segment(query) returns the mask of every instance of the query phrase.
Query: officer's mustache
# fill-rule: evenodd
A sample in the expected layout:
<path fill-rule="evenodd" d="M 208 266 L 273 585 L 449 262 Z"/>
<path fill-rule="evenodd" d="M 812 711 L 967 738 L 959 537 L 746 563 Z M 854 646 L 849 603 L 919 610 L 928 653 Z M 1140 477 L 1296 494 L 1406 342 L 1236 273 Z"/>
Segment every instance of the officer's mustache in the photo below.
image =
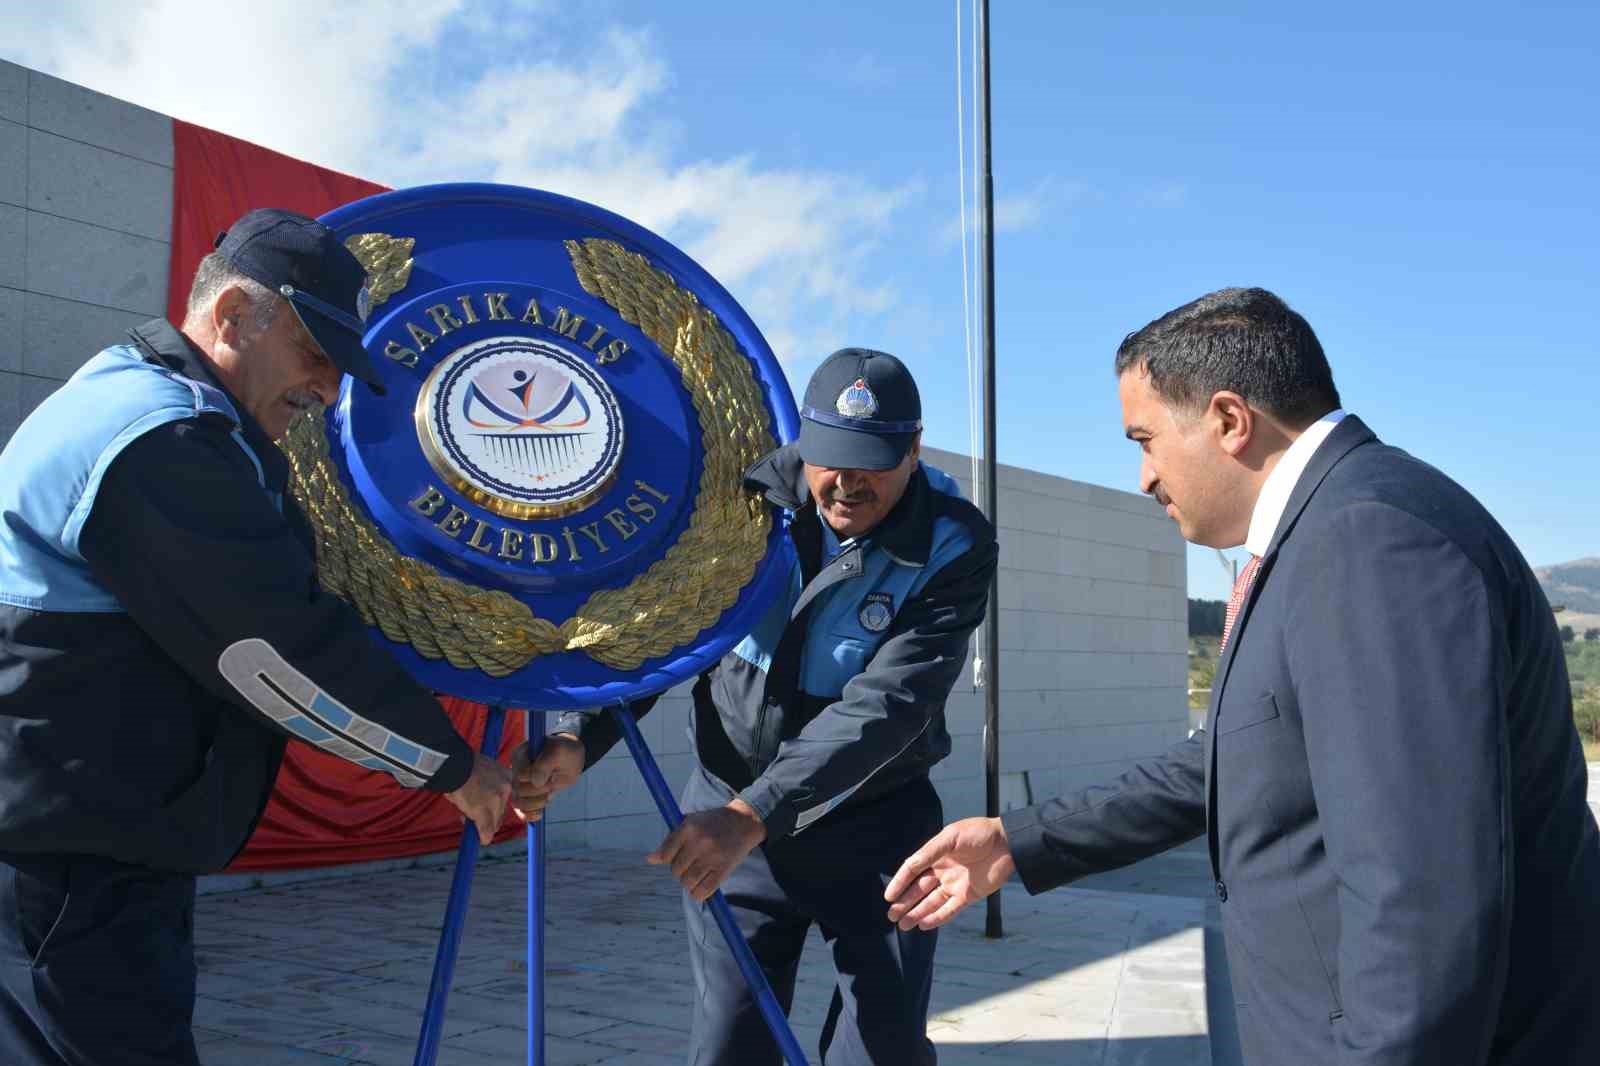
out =
<path fill-rule="evenodd" d="M 286 393 L 284 398 L 287 403 L 298 410 L 308 409 L 321 403 L 320 397 L 313 391 L 301 388 L 295 388 Z"/>
<path fill-rule="evenodd" d="M 850 506 L 854 506 L 875 500 L 875 493 L 869 489 L 862 489 L 857 494 L 846 494 L 835 491 L 828 493 L 827 498 L 829 503 Z"/>

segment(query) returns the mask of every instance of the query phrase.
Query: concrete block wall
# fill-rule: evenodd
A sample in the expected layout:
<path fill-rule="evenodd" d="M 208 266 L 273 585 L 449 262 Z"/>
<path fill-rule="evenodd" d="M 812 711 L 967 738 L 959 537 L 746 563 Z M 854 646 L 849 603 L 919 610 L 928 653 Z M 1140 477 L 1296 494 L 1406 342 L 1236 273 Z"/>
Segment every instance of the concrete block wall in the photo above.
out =
<path fill-rule="evenodd" d="M 1112 776 L 1136 758 L 1157 752 L 1185 734 L 1185 557 L 1175 527 L 1144 497 L 1006 466 L 999 475 L 1001 526 L 1001 763 L 1008 799 L 1025 795 L 1023 781 L 1037 799 Z M 172 147 L 170 118 L 0 60 L 0 447 L 27 413 L 101 347 L 119 341 L 128 327 L 165 312 L 171 213 Z M 661 834 L 660 822 L 624 751 L 618 749 L 595 767 L 551 812 L 551 846 L 649 847 Z M 955 751 L 934 773 L 950 818 L 982 813 L 984 783 L 981 766 L 983 693 L 973 686 L 970 662 L 947 707 Z M 642 728 L 674 788 L 682 786 L 692 764 L 686 733 L 689 701 L 686 687 L 667 694 Z M 968 458 L 931 449 L 927 460 L 956 476 L 971 495 Z"/>
<path fill-rule="evenodd" d="M 1113 777 L 1142 757 L 1157 754 L 1187 735 L 1187 609 L 1184 543 L 1166 514 L 1148 497 L 1002 464 L 998 472 L 1000 564 L 1000 766 L 1002 775 L 1027 773 L 1027 793 L 1038 800 Z M 948 715 L 956 748 L 934 773 L 951 818 L 983 813 L 982 733 L 983 691 L 963 688 L 953 694 Z M 927 460 L 955 476 L 971 498 L 971 461 L 967 456 L 928 449 Z M 1009 806 L 1020 790 L 1006 786 L 1001 797 Z"/>
<path fill-rule="evenodd" d="M 1004 800 L 1041 799 L 1111 778 L 1140 758 L 1161 752 L 1186 736 L 1187 631 L 1185 554 L 1175 526 L 1149 498 L 1004 465 L 999 469 L 1001 765 Z M 652 847 L 662 835 L 661 823 L 621 745 L 552 805 L 548 830 L 551 847 Z M 984 694 L 974 686 L 970 658 L 946 708 L 953 753 L 932 772 L 949 820 L 983 813 L 985 784 L 981 760 Z M 667 694 L 641 726 L 674 789 L 681 788 L 693 766 L 686 734 L 690 704 L 687 685 Z M 956 477 L 971 498 L 970 459 L 930 448 L 926 460 Z"/>
<path fill-rule="evenodd" d="M 127 327 L 165 312 L 172 201 L 172 123 L 168 117 L 0 60 L 0 447 L 24 416 L 96 351 L 121 339 Z"/>

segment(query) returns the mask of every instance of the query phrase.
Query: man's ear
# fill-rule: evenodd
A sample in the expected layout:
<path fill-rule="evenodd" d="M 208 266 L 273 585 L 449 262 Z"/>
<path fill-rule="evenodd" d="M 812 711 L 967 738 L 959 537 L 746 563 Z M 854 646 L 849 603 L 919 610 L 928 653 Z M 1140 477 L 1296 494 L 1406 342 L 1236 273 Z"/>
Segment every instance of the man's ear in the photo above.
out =
<path fill-rule="evenodd" d="M 1230 455 L 1236 457 L 1240 456 L 1252 441 L 1256 427 L 1255 414 L 1243 397 L 1234 392 L 1224 390 L 1213 394 L 1205 412 L 1205 416 L 1221 448 Z"/>
<path fill-rule="evenodd" d="M 220 293 L 213 302 L 211 310 L 211 322 L 216 338 L 230 348 L 239 349 L 251 309 L 248 295 L 240 286 L 229 286 Z"/>
<path fill-rule="evenodd" d="M 907 453 L 907 457 L 914 461 L 920 458 L 921 431 L 919 430 L 916 434 L 911 443 Z"/>

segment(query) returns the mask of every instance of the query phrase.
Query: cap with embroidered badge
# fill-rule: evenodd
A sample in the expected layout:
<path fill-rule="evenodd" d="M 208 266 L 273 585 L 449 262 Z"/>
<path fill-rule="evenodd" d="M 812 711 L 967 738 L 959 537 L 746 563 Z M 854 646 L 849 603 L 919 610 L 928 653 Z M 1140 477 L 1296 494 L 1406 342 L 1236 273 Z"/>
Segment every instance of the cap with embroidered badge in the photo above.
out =
<path fill-rule="evenodd" d="M 827 357 L 812 376 L 806 390 L 801 412 L 800 453 L 804 463 L 834 469 L 886 470 L 900 465 L 922 427 L 919 391 L 909 371 L 901 361 L 889 353 L 863 348 L 844 348 Z"/>
<path fill-rule="evenodd" d="M 283 297 L 329 359 L 342 371 L 368 384 L 376 392 L 383 395 L 385 387 L 361 341 L 368 308 L 367 274 L 361 264 L 328 227 L 312 217 L 281 209 L 265 208 L 248 212 L 216 238 L 215 248 L 234 268 Z"/>

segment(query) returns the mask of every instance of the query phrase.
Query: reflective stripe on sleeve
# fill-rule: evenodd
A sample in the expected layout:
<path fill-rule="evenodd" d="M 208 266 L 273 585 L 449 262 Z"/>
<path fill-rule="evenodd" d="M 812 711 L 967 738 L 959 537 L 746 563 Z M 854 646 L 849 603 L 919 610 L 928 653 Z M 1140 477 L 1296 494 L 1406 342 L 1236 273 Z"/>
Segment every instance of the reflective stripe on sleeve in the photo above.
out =
<path fill-rule="evenodd" d="M 792 833 L 797 834 L 808 826 L 840 805 L 869 781 L 879 772 L 900 757 L 927 729 L 929 723 L 924 723 L 923 727 L 900 749 L 888 759 L 881 763 L 859 782 L 827 801 L 800 812 L 796 819 Z"/>
<path fill-rule="evenodd" d="M 251 704 L 291 734 L 330 753 L 367 768 L 389 773 L 404 787 L 420 787 L 446 762 L 447 756 L 401 736 L 353 712 L 290 665 L 267 641 L 250 637 L 228 646 L 218 659 L 218 671 Z"/>

